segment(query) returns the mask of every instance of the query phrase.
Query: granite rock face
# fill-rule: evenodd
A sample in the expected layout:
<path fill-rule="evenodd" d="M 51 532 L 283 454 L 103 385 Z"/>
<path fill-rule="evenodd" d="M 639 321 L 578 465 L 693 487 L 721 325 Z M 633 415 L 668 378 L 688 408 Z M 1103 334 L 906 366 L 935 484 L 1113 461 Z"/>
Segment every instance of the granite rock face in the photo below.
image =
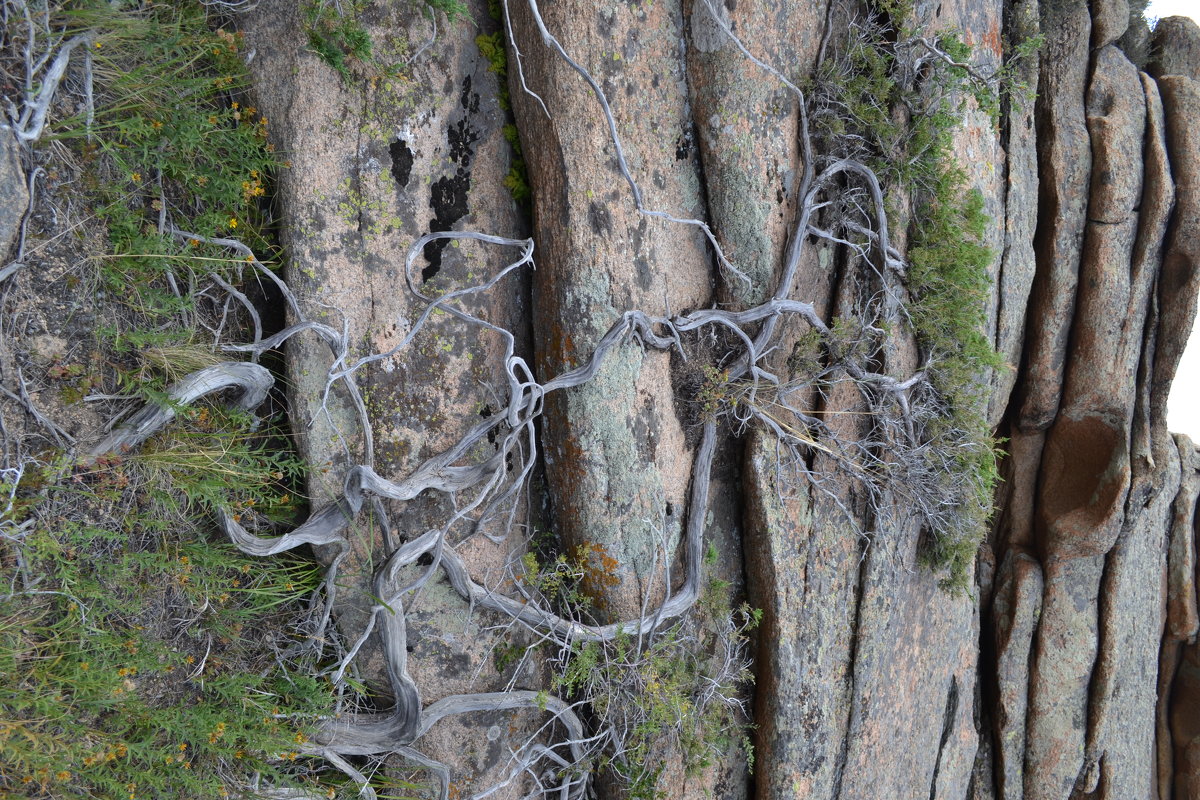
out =
<path fill-rule="evenodd" d="M 953 152 L 991 220 L 983 238 L 992 253 L 984 332 L 1006 364 L 977 378 L 987 389 L 979 410 L 1003 442 L 995 511 L 966 592 L 947 592 L 923 558 L 929 531 L 905 509 L 902 486 L 868 498 L 851 482 L 818 482 L 835 456 L 818 448 L 803 464 L 788 460 L 772 430 L 732 424 L 722 432 L 704 528 L 713 568 L 727 594 L 762 610 L 752 688 L 754 774 L 733 742 L 711 753 L 655 752 L 656 790 L 669 797 L 1026 799 L 1200 798 L 1200 680 L 1196 521 L 1200 459 L 1192 442 L 1166 430 L 1166 399 L 1195 315 L 1200 271 L 1200 28 L 1176 17 L 1159 23 L 1148 69 L 1139 70 L 1124 0 L 948 0 L 914 6 L 927 31 L 956 31 L 983 72 L 1006 62 L 1017 43 L 1042 34 L 1043 50 L 1011 66 L 1035 95 L 1004 94 L 997 117 L 971 107 L 953 136 Z M 631 309 L 659 318 L 714 307 L 744 311 L 771 296 L 794 240 L 800 180 L 805 164 L 798 87 L 856 24 L 845 9 L 795 0 L 672 0 L 616 4 L 509 1 L 497 20 L 481 0 L 470 7 L 480 29 L 439 24 L 435 47 L 429 17 L 403 4 L 369 3 L 363 20 L 384 57 L 404 67 L 345 80 L 306 49 L 297 13 L 268 3 L 246 18 L 260 100 L 292 165 L 280 178 L 290 281 L 311 316 L 347 326 L 356 356 L 389 353 L 355 373 L 369 413 L 377 470 L 401 476 L 493 412 L 504 381 L 504 338 L 445 314 L 395 353 L 425 304 L 410 288 L 430 296 L 476 284 L 501 271 L 513 253 L 469 242 L 427 244 L 405 269 L 410 247 L 423 233 L 472 230 L 534 242 L 536 270 L 515 273 L 462 308 L 508 331 L 542 382 L 583 365 L 607 330 Z M 703 402 L 732 364 L 730 341 L 716 334 L 671 352 L 624 341 L 589 384 L 546 397 L 534 482 L 507 515 L 469 520 L 452 534 L 476 579 L 511 595 L 502 567 L 523 558 L 526 529 L 553 532 L 562 552 L 583 553 L 586 592 L 598 622 L 630 619 L 678 589 Z M 411 670 L 426 704 L 453 693 L 554 687 L 540 662 L 501 668 L 488 627 L 506 622 L 471 609 L 444 583 L 432 580 L 409 611 Z M 526 797 L 537 774 L 506 782 L 506 759 L 526 742 L 553 738 L 534 711 L 484 713 L 441 721 L 415 747 L 449 766 L 455 793 Z M 323 344 L 296 340 L 289 355 L 296 415 L 314 472 L 313 496 L 330 496 L 366 450 L 366 437 L 341 389 L 321 401 L 331 356 Z M 448 502 L 424 497 L 386 505 L 391 533 L 363 517 L 338 610 L 343 635 L 353 640 L 371 605 L 365 580 L 395 538 L 411 539 L 455 514 Z M 829 321 L 860 309 L 869 276 L 828 238 L 798 259 L 791 295 Z M 790 410 L 811 413 L 848 441 L 870 434 L 871 394 L 837 385 L 790 394 Z M 798 327 L 762 362 L 784 383 L 805 339 Z M 876 361 L 898 374 L 921 363 L 919 344 L 901 335 Z M 476 38 L 511 30 L 506 75 Z M 518 160 L 533 192 L 528 210 L 509 196 Z M 620 785 L 602 774 L 594 793 L 620 798 Z"/>
<path fill-rule="evenodd" d="M 519 255 L 518 250 L 439 240 L 424 246 L 406 271 L 409 250 L 420 235 L 468 226 L 493 235 L 523 239 L 527 229 L 503 180 L 513 155 L 504 135 L 499 81 L 466 28 L 438 35 L 438 45 L 394 77 L 357 74 L 347 81 L 307 47 L 300 13 L 286 4 L 264 4 L 246 19 L 259 106 L 274 123 L 277 146 L 291 162 L 280 176 L 279 197 L 286 221 L 282 239 L 290 257 L 286 278 L 308 317 L 346 330 L 351 344 L 348 361 L 375 353 L 395 353 L 362 367 L 355 373 L 371 423 L 375 470 L 392 480 L 404 477 L 421 461 L 446 449 L 491 412 L 495 387 L 503 385 L 504 339 L 445 314 L 435 316 L 407 348 L 397 349 L 427 306 L 406 285 L 432 297 L 491 278 Z M 429 583 L 407 611 L 408 667 L 426 705 L 448 695 L 501 689 L 510 681 L 529 683 L 530 674 L 497 673 L 493 649 L 509 644 L 483 635 L 487 627 L 504 621 L 477 613 L 441 580 Z M 333 355 L 322 340 L 293 337 L 288 354 L 294 418 L 303 454 L 314 467 L 309 494 L 318 502 L 339 492 L 347 465 L 368 462 L 367 441 L 350 396 L 336 386 L 322 403 Z M 454 512 L 448 501 L 424 495 L 409 502 L 385 502 L 387 523 L 367 513 L 358 518 L 335 609 L 343 636 L 351 644 L 363 632 L 374 599 L 371 577 L 396 544 L 439 526 Z M 491 712 L 442 720 L 421 740 L 424 754 L 448 765 L 458 791 L 480 791 L 505 779 L 508 757 L 543 724 L 539 714 Z M 460 523 L 450 534 L 477 578 L 497 582 L 504 564 L 524 553 L 524 512 L 518 507 L 514 526 L 505 525 L 507 509 L 476 530 Z M 363 20 L 378 59 L 399 61 L 432 37 L 432 22 L 414 6 L 394 4 Z M 466 298 L 463 309 L 522 332 L 517 351 L 529 356 L 528 337 L 516 322 L 529 316 L 529 300 L 518 274 L 485 299 Z M 375 633 L 363 649 L 364 676 L 387 696 Z M 486 3 L 472 5 L 474 17 L 487 20 Z"/>

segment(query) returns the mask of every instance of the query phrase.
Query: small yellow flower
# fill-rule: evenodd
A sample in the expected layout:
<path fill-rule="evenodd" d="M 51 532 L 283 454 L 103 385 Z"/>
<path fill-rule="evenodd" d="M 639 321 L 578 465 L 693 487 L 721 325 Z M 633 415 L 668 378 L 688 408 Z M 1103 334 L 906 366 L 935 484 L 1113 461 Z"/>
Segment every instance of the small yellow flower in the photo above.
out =
<path fill-rule="evenodd" d="M 55 774 L 56 779 L 61 782 L 65 782 L 69 780 L 72 776 L 71 771 L 63 770 Z"/>
<path fill-rule="evenodd" d="M 102 42 L 98 41 L 94 43 L 94 48 L 98 50 L 102 48 Z"/>
<path fill-rule="evenodd" d="M 231 103 L 231 107 L 233 110 L 237 110 L 240 106 L 238 102 L 235 101 Z"/>
<path fill-rule="evenodd" d="M 238 225 L 238 220 L 235 218 L 230 218 L 228 224 L 228 228 L 235 229 Z"/>
<path fill-rule="evenodd" d="M 131 174 L 131 180 L 136 183 L 141 182 L 142 176 L 139 172 L 135 172 Z"/>

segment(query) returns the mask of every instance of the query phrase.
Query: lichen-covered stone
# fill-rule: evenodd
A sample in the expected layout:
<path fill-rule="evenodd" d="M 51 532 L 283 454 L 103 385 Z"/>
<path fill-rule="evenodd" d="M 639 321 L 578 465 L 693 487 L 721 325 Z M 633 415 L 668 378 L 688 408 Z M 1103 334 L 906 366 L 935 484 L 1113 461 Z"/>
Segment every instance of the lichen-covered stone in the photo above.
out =
<path fill-rule="evenodd" d="M 658 314 L 682 312 L 708 303 L 712 290 L 712 273 L 701 230 L 642 214 L 617 165 L 609 128 L 590 86 L 540 37 L 529 9 L 514 3 L 510 8 L 528 89 L 539 96 L 549 113 L 513 79 L 512 94 L 534 189 L 534 232 L 538 242 L 538 269 L 534 278 L 534 329 L 539 370 L 547 377 L 578 365 L 627 308 Z M 613 620 L 637 617 L 645 601 L 656 602 L 662 597 L 663 550 L 679 538 L 693 456 L 674 404 L 669 353 L 644 351 L 631 342 L 610 356 L 595 382 L 546 399 L 544 450 L 556 531 L 571 548 L 587 544 L 596 558 L 597 579 L 591 587 L 603 618 Z M 705 217 L 696 158 L 680 143 L 690 130 L 681 40 L 684 23 L 680 2 L 598 7 L 589 1 L 548 4 L 541 9 L 548 30 L 561 38 L 566 51 L 595 76 L 612 109 L 623 152 L 645 208 L 687 218 Z"/>
<path fill-rule="evenodd" d="M 426 304 L 406 288 L 406 278 L 430 297 L 487 280 L 517 256 L 516 250 L 434 242 L 419 255 L 411 275 L 403 274 L 407 250 L 422 233 L 467 227 L 491 234 L 519 238 L 524 224 L 504 181 L 511 157 L 497 79 L 477 47 L 473 27 L 439 28 L 437 46 L 406 62 L 433 33 L 429 20 L 415 4 L 380 7 L 360 20 L 372 39 L 374 63 L 358 65 L 344 78 L 307 47 L 300 14 L 279 4 L 264 4 L 245 18 L 260 108 L 270 120 L 276 146 L 291 162 L 280 175 L 279 199 L 286 212 L 282 238 L 289 256 L 287 278 L 308 316 L 349 332 L 349 359 L 390 351 L 404 339 Z M 366 404 L 375 444 L 375 469 L 388 478 L 402 478 L 424 459 L 447 448 L 493 409 L 494 391 L 503 392 L 503 339 L 445 315 L 436 315 L 408 347 L 354 374 Z M 486 626 L 503 620 L 480 618 L 454 591 L 434 580 L 408 611 L 409 670 L 426 704 L 451 694 L 500 689 L 509 676 L 497 674 L 491 648 L 506 643 L 484 633 Z M 322 406 L 331 352 L 323 341 L 298 337 L 289 342 L 292 408 L 302 454 L 314 466 L 309 490 L 315 504 L 340 491 L 345 466 L 365 460 L 363 433 L 346 394 L 336 386 Z M 507 777 L 510 750 L 521 747 L 545 720 L 535 713 L 445 719 L 417 747 L 448 766 L 459 791 L 481 791 Z M 341 568 L 335 613 L 344 637 L 353 643 L 374 603 L 370 577 L 391 550 L 378 521 L 363 513 L 350 530 L 351 553 Z M 463 522 L 450 531 L 477 579 L 495 580 L 522 541 L 519 529 L 502 546 L 488 542 Z M 453 512 L 449 499 L 425 495 L 406 503 L 386 503 L 393 534 L 404 539 L 442 525 Z M 469 310 L 519 332 L 518 347 L 529 354 L 521 323 L 528 315 L 517 274 L 485 297 L 467 301 Z M 367 682 L 386 693 L 379 650 L 369 639 L 359 663 Z M 470 4 L 476 20 L 489 20 L 486 2 Z M 501 789 L 502 796 L 520 796 L 520 781 Z M 498 514 L 487 532 L 503 534 Z M 498 725 L 499 737 L 482 735 Z"/>
<path fill-rule="evenodd" d="M 689 0 L 683 5 L 686 18 L 688 85 L 696 142 L 689 127 L 684 142 L 702 160 L 711 225 L 726 255 L 745 278 L 724 274 L 724 291 L 740 307 L 759 304 L 774 292 L 797 209 L 797 193 L 803 168 L 798 140 L 798 101 L 794 93 L 764 69 L 748 60 L 712 17 L 714 9 L 756 57 L 779 70 L 796 83 L 812 73 L 826 13 L 826 1 L 779 0 L 775 2 L 729 3 L 711 0 Z M 820 302 L 821 285 L 802 281 L 795 296 L 808 302 Z"/>

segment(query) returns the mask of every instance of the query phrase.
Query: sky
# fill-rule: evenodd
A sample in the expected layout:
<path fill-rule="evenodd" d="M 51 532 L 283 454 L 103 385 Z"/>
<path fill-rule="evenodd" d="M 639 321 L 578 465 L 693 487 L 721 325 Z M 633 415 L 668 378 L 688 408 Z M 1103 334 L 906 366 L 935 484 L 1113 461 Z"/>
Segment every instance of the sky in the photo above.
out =
<path fill-rule="evenodd" d="M 1200 443 L 1200 325 L 1194 327 L 1184 354 L 1168 400 L 1168 427 L 1172 432 L 1185 433 L 1195 441 Z M 1200 6 L 1196 0 L 1154 0 L 1147 9 L 1146 17 L 1160 18 L 1177 15 L 1187 16 L 1197 19 L 1200 15 Z"/>

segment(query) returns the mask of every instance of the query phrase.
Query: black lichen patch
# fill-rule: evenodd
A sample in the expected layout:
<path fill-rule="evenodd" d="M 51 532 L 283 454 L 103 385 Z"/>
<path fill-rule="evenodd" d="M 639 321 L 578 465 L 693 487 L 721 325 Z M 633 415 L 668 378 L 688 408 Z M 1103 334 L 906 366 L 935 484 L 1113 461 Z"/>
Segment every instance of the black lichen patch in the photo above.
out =
<path fill-rule="evenodd" d="M 678 138 L 676 144 L 675 156 L 676 160 L 685 160 L 690 159 L 694 145 L 694 140 L 692 130 L 688 127 Z"/>
<path fill-rule="evenodd" d="M 431 185 L 430 206 L 435 215 L 429 224 L 429 232 L 442 232 L 451 230 L 453 225 L 468 213 L 467 196 L 470 189 L 470 166 L 475 153 L 474 146 L 481 134 L 471 125 L 469 115 L 479 111 L 479 95 L 471 90 L 472 83 L 469 75 L 463 79 L 460 103 L 466 115 L 461 119 L 450 124 L 447 130 L 450 160 L 458 165 L 454 175 L 441 177 Z M 426 244 L 423 253 L 429 263 L 422 271 L 422 279 L 426 281 L 437 275 L 441 268 L 443 252 L 449 240 L 437 240 Z"/>
<path fill-rule="evenodd" d="M 463 109 L 471 114 L 478 113 L 479 109 L 480 98 L 478 93 L 472 91 L 472 79 L 470 75 L 465 75 L 463 82 L 460 97 L 460 103 Z"/>
<path fill-rule="evenodd" d="M 590 225 L 594 233 L 598 235 L 610 235 L 613 230 L 613 225 L 611 213 L 607 208 L 594 202 L 590 202 L 589 205 L 588 217 Z"/>
<path fill-rule="evenodd" d="M 430 222 L 430 232 L 450 231 L 454 223 L 467 214 L 467 197 L 470 187 L 470 172 L 460 168 L 454 176 L 443 176 L 431 186 L 430 205 L 436 215 Z M 442 253 L 449 240 L 442 239 L 426 243 L 423 253 L 430 264 L 422 269 L 422 280 L 430 280 L 440 271 L 442 260 Z"/>
<path fill-rule="evenodd" d="M 449 156 L 451 160 L 456 162 L 460 165 L 460 169 L 468 169 L 474 153 L 473 145 L 478 141 L 479 134 L 470 124 L 468 119 L 464 118 L 453 124 L 448 128 Z"/>
<path fill-rule="evenodd" d="M 403 140 L 397 140 L 389 145 L 389 153 L 392 161 L 391 172 L 400 188 L 406 187 L 410 179 L 414 158 L 413 152 Z"/>

